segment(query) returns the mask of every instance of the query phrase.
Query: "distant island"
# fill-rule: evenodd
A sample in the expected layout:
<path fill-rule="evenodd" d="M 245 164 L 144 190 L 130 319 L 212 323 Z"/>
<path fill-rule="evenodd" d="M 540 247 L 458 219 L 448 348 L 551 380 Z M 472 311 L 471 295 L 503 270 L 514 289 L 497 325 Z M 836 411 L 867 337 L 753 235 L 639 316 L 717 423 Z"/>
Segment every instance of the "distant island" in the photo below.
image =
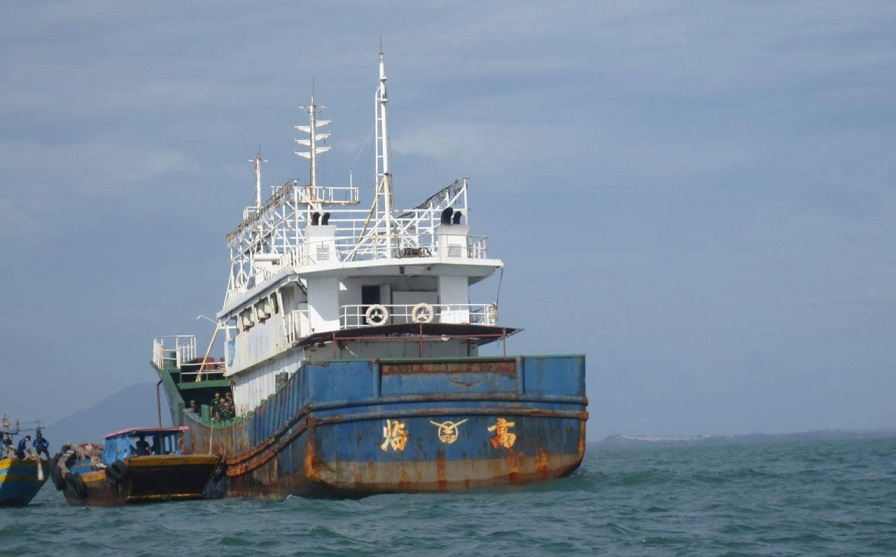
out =
<path fill-rule="evenodd" d="M 712 434 L 691 436 L 671 437 L 640 435 L 627 435 L 621 434 L 611 435 L 591 445 L 599 449 L 622 449 L 627 448 L 705 446 L 770 443 L 790 443 L 807 441 L 861 439 L 866 438 L 883 438 L 896 437 L 896 430 L 867 431 L 821 430 L 807 432 L 779 434 L 765 434 L 761 433 L 734 435 L 718 435 Z"/>
<path fill-rule="evenodd" d="M 103 435 L 126 428 L 160 425 L 171 425 L 166 398 L 157 399 L 157 388 L 156 383 L 135 383 L 90 406 L 82 408 L 46 427 L 44 433 L 51 443 L 51 453 L 67 443 L 82 443 L 87 442 L 102 443 Z"/>

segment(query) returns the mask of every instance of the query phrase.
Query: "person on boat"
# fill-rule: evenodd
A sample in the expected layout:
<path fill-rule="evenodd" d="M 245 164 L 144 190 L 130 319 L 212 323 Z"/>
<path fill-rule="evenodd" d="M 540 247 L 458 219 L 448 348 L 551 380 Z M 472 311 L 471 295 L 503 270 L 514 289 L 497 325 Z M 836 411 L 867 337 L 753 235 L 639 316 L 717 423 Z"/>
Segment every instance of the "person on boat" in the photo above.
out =
<path fill-rule="evenodd" d="M 223 403 L 220 392 L 216 392 L 214 396 L 213 405 L 212 403 L 213 409 L 213 413 L 220 416 L 222 413 L 222 407 Z"/>
<path fill-rule="evenodd" d="M 33 447 L 36 454 L 39 455 L 44 454 L 49 459 L 48 447 L 49 445 L 48 440 L 42 436 L 42 432 L 39 426 L 36 430 L 36 434 L 33 443 Z"/>
<path fill-rule="evenodd" d="M 31 455 L 31 449 L 28 445 L 28 442 L 32 440 L 30 435 L 27 435 L 18 442 L 17 448 L 16 455 L 19 459 L 25 459 L 26 455 Z"/>
<path fill-rule="evenodd" d="M 198 415 L 200 412 L 197 404 L 195 400 L 191 400 L 190 403 L 190 410 L 194 413 Z"/>
<path fill-rule="evenodd" d="M 3 451 L 0 451 L 0 455 L 4 452 L 6 453 L 6 457 L 10 458 L 16 455 L 16 451 L 11 438 L 8 432 L 2 442 L 2 447 Z"/>
<path fill-rule="evenodd" d="M 227 419 L 233 419 L 235 416 L 235 409 L 231 393 L 227 392 L 224 398 L 224 407 L 225 411 L 224 413 Z"/>
<path fill-rule="evenodd" d="M 139 456 L 146 456 L 151 454 L 150 445 L 145 439 L 145 434 L 139 434 L 138 442 L 137 440 L 136 444 L 136 448 L 135 453 Z"/>

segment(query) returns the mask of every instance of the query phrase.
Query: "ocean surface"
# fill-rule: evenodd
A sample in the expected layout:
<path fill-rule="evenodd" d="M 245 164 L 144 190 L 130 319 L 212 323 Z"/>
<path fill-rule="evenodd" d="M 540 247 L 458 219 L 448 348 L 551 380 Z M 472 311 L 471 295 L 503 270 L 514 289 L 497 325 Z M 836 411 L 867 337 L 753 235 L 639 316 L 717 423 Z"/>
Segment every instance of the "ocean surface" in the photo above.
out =
<path fill-rule="evenodd" d="M 70 507 L 48 482 L 28 508 L 0 509 L 0 555 L 117 556 L 151 556 L 424 555 L 448 556 L 579 555 L 641 556 L 648 555 L 715 556 L 779 555 L 896 556 L 896 438 L 700 447 L 613 449 L 588 448 L 582 468 L 572 477 L 536 485 L 435 495 L 385 495 L 356 500 L 313 500 L 292 497 L 283 501 L 231 499 L 110 508 Z"/>

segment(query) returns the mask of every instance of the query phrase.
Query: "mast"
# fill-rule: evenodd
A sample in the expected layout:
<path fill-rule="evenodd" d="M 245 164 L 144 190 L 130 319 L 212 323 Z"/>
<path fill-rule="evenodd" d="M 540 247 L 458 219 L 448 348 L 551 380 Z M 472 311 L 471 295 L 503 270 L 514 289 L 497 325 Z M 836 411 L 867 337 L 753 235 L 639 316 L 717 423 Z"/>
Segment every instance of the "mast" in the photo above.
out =
<path fill-rule="evenodd" d="M 380 81 L 376 94 L 376 161 L 378 186 L 377 191 L 377 201 L 378 211 L 377 220 L 381 219 L 385 227 L 386 247 L 387 253 L 391 258 L 393 251 L 393 240 L 392 235 L 393 227 L 392 216 L 393 198 L 391 184 L 391 173 L 389 165 L 388 136 L 386 77 L 384 66 L 384 54 L 380 50 L 379 57 L 379 67 Z M 382 205 L 380 205 L 380 198 L 382 198 Z"/>
<path fill-rule="evenodd" d="M 255 184 L 255 205 L 256 213 L 260 211 L 261 205 L 261 162 L 265 163 L 269 162 L 261 157 L 259 149 L 259 152 L 254 159 L 250 159 L 249 162 L 254 162 Z"/>
<path fill-rule="evenodd" d="M 329 132 L 321 133 L 317 133 L 317 129 L 330 123 L 330 120 L 317 120 L 317 112 L 327 107 L 324 105 L 317 105 L 314 101 L 314 96 L 312 92 L 310 105 L 299 106 L 309 113 L 309 126 L 296 125 L 295 129 L 309 134 L 309 139 L 296 139 L 295 143 L 309 147 L 309 151 L 295 151 L 296 155 L 310 160 L 310 180 L 309 184 L 312 189 L 316 187 L 316 158 L 317 154 L 326 152 L 330 150 L 331 146 L 318 146 L 317 142 L 325 139 L 331 136 Z"/>

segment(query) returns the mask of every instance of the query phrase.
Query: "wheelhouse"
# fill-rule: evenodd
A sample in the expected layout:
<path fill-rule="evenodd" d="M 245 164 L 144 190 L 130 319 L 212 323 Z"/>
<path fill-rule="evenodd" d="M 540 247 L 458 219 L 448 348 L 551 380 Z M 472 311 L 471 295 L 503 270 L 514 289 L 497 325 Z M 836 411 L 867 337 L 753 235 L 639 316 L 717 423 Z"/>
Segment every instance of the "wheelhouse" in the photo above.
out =
<path fill-rule="evenodd" d="M 131 457 L 144 456 L 138 449 L 141 439 L 148 443 L 149 455 L 182 454 L 182 444 L 183 432 L 188 428 L 184 427 L 173 427 L 169 428 L 134 428 L 111 433 L 104 436 L 104 443 L 102 460 L 105 465 L 110 466 L 117 460 L 123 460 Z"/>

